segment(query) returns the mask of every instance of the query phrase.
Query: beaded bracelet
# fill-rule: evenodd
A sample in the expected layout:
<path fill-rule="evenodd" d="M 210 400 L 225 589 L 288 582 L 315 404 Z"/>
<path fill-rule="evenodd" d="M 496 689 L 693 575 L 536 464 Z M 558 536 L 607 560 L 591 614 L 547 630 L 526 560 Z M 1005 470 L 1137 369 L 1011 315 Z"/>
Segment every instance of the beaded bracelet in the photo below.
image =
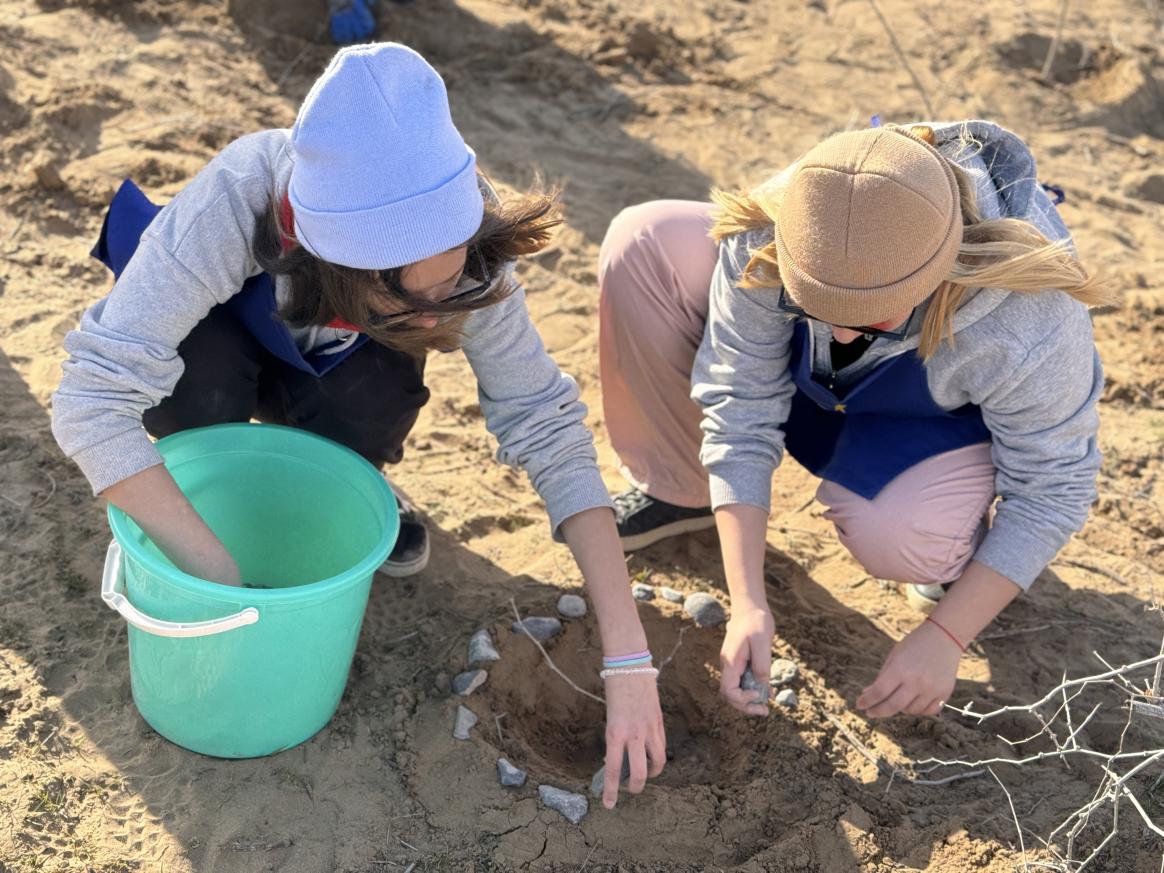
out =
<path fill-rule="evenodd" d="M 649 675 L 657 677 L 659 670 L 653 667 L 631 667 L 629 668 L 611 668 L 600 671 L 599 676 L 604 681 L 611 676 L 620 675 L 632 675 L 636 674 Z"/>

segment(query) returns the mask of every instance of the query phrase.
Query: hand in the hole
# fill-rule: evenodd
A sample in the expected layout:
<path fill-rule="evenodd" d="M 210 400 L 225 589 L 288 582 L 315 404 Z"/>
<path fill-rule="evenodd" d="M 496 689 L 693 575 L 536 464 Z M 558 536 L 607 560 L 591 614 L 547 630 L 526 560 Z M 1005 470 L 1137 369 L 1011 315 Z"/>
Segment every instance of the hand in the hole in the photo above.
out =
<path fill-rule="evenodd" d="M 647 778 L 659 775 L 664 768 L 666 757 L 666 739 L 656 680 L 648 674 L 612 675 L 605 683 L 607 712 L 605 774 L 603 805 L 608 809 L 614 808 L 618 799 L 619 782 L 624 754 L 629 762 L 630 772 L 626 787 L 631 794 L 638 794 L 643 790 Z"/>
<path fill-rule="evenodd" d="M 772 641 L 774 634 L 774 623 L 771 613 L 765 608 L 750 609 L 733 609 L 732 617 L 727 626 L 721 652 L 721 694 L 732 707 L 746 714 L 765 717 L 769 712 L 766 698 L 761 702 L 755 689 L 747 689 L 740 686 L 745 669 L 750 667 L 757 681 L 767 683 L 770 670 Z"/>

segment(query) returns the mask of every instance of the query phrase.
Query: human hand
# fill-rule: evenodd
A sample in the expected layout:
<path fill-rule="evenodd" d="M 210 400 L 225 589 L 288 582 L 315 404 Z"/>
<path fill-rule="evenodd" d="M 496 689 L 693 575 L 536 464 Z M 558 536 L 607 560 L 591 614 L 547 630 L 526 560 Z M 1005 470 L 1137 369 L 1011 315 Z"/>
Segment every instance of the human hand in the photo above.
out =
<path fill-rule="evenodd" d="M 728 623 L 720 655 L 722 671 L 720 689 L 721 694 L 732 707 L 746 714 L 760 716 L 767 715 L 769 711 L 766 701 L 758 702 L 756 689 L 741 689 L 741 678 L 746 668 L 750 667 L 757 681 L 767 688 L 769 679 L 774 622 L 770 612 L 765 606 L 747 609 L 733 609 L 732 616 Z"/>
<path fill-rule="evenodd" d="M 954 690 L 958 665 L 962 653 L 956 644 L 937 627 L 925 621 L 894 646 L 874 682 L 863 690 L 855 705 L 871 717 L 880 718 L 902 713 L 933 716 L 939 713 L 944 702 Z"/>
<path fill-rule="evenodd" d="M 625 788 L 631 793 L 638 794 L 643 790 L 647 778 L 659 775 L 664 768 L 666 757 L 665 733 L 655 677 L 649 674 L 629 673 L 625 675 L 611 675 L 605 683 L 607 712 L 606 733 L 605 778 L 602 802 L 607 809 L 613 809 L 617 802 L 624 757 L 629 763 L 630 774 Z"/>

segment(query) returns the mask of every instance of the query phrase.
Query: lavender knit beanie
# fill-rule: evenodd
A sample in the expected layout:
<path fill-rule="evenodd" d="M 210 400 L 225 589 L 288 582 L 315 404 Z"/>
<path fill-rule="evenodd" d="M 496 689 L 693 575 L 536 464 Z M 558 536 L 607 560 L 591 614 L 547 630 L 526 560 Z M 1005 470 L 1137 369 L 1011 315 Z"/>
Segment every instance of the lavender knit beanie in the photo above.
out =
<path fill-rule="evenodd" d="M 328 262 L 361 269 L 387 269 L 412 263 L 461 245 L 479 229 L 483 214 L 483 198 L 477 183 L 475 154 L 466 144 L 452 122 L 444 83 L 437 72 L 415 51 L 395 43 L 350 46 L 339 51 L 306 97 L 290 136 L 294 161 L 288 192 L 295 219 L 295 238 L 313 255 Z"/>

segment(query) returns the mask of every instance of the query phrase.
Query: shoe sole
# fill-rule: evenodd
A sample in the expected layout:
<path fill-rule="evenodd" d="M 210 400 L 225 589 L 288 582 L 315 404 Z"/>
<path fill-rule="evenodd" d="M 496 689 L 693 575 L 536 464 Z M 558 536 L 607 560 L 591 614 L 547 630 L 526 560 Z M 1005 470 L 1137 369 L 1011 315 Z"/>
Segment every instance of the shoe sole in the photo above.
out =
<path fill-rule="evenodd" d="M 933 612 L 940 600 L 928 597 L 919 591 L 916 586 L 912 584 L 908 584 L 906 590 L 906 599 L 909 605 L 918 611 L 927 615 Z"/>
<path fill-rule="evenodd" d="M 629 552 L 641 549 L 667 538 L 687 533 L 691 533 L 710 528 L 715 527 L 715 520 L 713 516 L 700 516 L 670 523 L 639 534 L 619 538 L 624 552 Z"/>
<path fill-rule="evenodd" d="M 430 540 L 426 537 L 424 550 L 417 558 L 408 563 L 390 563 L 386 561 L 377 571 L 392 578 L 403 578 L 418 574 L 426 568 L 429 561 L 431 548 Z"/>

